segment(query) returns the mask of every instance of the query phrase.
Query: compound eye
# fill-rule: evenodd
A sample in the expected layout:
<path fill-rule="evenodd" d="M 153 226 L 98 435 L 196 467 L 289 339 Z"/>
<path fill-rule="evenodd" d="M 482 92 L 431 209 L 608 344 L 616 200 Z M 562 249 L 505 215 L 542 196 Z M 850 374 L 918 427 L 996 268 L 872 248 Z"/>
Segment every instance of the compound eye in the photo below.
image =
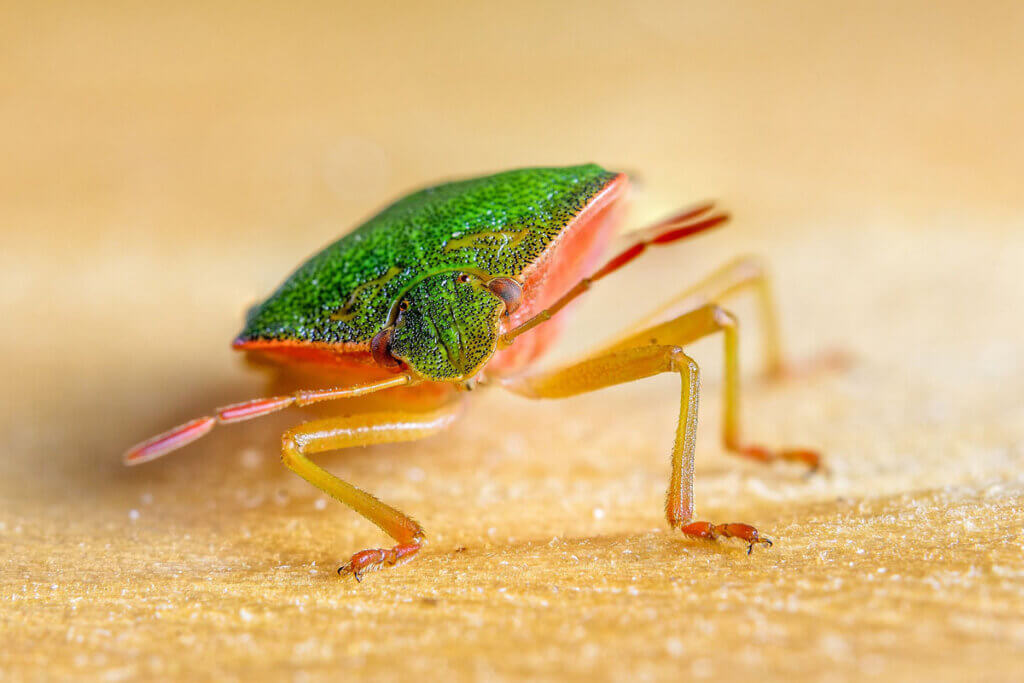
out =
<path fill-rule="evenodd" d="M 465 273 L 460 273 L 456 279 L 459 283 L 466 283 L 470 282 L 470 278 L 469 274 Z"/>
<path fill-rule="evenodd" d="M 399 303 L 398 309 L 400 312 L 404 312 L 410 309 L 410 304 L 408 300 L 404 300 Z"/>
<path fill-rule="evenodd" d="M 517 281 L 511 278 L 503 277 L 496 277 L 486 283 L 487 288 L 504 302 L 506 310 L 506 314 L 510 315 L 518 309 L 522 301 L 522 285 Z"/>
<path fill-rule="evenodd" d="M 375 362 L 380 366 L 384 368 L 395 368 L 399 366 L 400 362 L 392 356 L 390 349 L 394 331 L 394 327 L 386 327 L 378 332 L 372 339 L 370 344 L 371 354 Z"/>

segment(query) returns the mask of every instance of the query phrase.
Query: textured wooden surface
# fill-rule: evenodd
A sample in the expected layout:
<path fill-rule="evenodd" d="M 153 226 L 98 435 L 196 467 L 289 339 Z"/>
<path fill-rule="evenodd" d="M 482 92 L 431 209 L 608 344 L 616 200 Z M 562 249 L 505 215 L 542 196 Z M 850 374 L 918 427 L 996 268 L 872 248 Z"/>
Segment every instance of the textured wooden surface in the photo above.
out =
<path fill-rule="evenodd" d="M 4 8 L 0 31 L 0 294 L 4 449 L 0 461 L 0 679 L 91 678 L 227 679 L 376 677 L 787 680 L 1010 680 L 1024 667 L 1024 371 L 1021 267 L 1024 262 L 1022 12 L 1016 3 L 877 3 L 844 14 L 805 3 L 595 6 L 526 2 L 491 10 L 432 4 L 415 10 L 197 4 L 170 9 L 24 3 Z M 428 528 L 430 547 L 414 564 L 355 583 L 340 581 L 333 571 L 353 551 L 383 540 L 373 527 L 282 470 L 274 444 L 299 412 L 223 431 L 173 458 L 129 471 L 118 462 L 125 445 L 216 404 L 256 395 L 261 387 L 226 348 L 246 305 L 269 290 L 299 260 L 400 192 L 435 179 L 519 165 L 591 161 L 642 173 L 630 220 L 634 226 L 697 198 L 722 196 L 737 215 L 731 228 L 650 257 L 602 286 L 586 301 L 558 354 L 572 354 L 736 253 L 762 252 L 776 270 L 785 336 L 796 359 L 837 347 L 855 356 L 850 369 L 768 384 L 756 380 L 756 324 L 745 324 L 747 433 L 770 444 L 816 444 L 826 452 L 832 475 L 804 479 L 798 469 L 738 463 L 718 447 L 719 344 L 703 341 L 691 350 L 707 371 L 698 454 L 697 505 L 704 518 L 754 522 L 777 541 L 766 552 L 687 541 L 665 529 L 661 513 L 679 380 L 665 377 L 553 404 L 484 392 L 452 432 L 426 442 L 324 456 L 323 463 L 415 515 Z"/>

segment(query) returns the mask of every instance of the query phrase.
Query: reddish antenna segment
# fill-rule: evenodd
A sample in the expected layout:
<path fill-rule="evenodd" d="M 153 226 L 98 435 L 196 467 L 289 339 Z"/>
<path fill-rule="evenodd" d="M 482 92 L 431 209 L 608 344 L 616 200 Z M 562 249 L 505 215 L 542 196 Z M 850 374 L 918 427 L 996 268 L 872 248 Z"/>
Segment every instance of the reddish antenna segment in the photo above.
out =
<path fill-rule="evenodd" d="M 305 390 L 286 396 L 259 398 L 218 408 L 215 416 L 204 416 L 185 423 L 134 446 L 123 455 L 124 465 L 136 465 L 153 460 L 185 446 L 206 435 L 218 424 L 229 424 L 261 417 L 294 406 L 301 407 L 323 401 L 355 397 L 390 388 L 412 384 L 414 380 L 410 374 L 402 374 L 379 381 L 348 387 L 320 390 Z"/>

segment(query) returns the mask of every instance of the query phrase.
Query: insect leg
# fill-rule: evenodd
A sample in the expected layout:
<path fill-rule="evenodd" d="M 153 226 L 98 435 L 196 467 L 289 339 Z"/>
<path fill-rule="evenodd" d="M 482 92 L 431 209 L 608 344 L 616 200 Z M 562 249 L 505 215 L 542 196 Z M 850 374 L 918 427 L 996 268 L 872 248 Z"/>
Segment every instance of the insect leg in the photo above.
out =
<path fill-rule="evenodd" d="M 702 538 L 739 537 L 748 542 L 748 551 L 756 543 L 770 544 L 754 527 L 739 523 L 717 525 L 706 522 L 693 522 L 693 467 L 699 386 L 699 371 L 695 362 L 682 351 L 682 346 L 713 333 L 723 332 L 726 363 L 724 432 L 727 443 L 736 448 L 746 448 L 740 443 L 738 352 L 738 333 L 735 318 L 720 306 L 709 304 L 637 333 L 617 343 L 614 348 L 601 351 L 577 363 L 533 376 L 506 380 L 504 386 L 511 391 L 532 398 L 559 398 L 587 392 L 665 372 L 678 372 L 682 379 L 681 411 L 672 453 L 672 471 L 666 503 L 666 513 L 669 524 L 690 536 Z M 782 451 L 775 453 L 760 449 L 775 457 L 805 461 L 805 451 Z"/>
<path fill-rule="evenodd" d="M 754 289 L 760 318 L 763 360 L 766 374 L 770 376 L 778 376 L 784 373 L 784 363 L 777 316 L 770 275 L 761 258 L 750 254 L 736 259 L 715 270 L 702 280 L 687 288 L 653 311 L 631 325 L 631 330 L 642 329 L 678 316 L 683 313 L 707 304 L 721 304 L 733 296 Z M 621 341 L 633 335 L 627 330 L 601 348 L 606 350 L 620 347 Z"/>
<path fill-rule="evenodd" d="M 703 280 L 684 291 L 634 325 L 633 330 L 619 336 L 600 348 L 598 352 L 632 347 L 651 343 L 651 330 L 660 327 L 659 323 L 671 326 L 683 313 L 723 301 L 732 296 L 752 287 L 756 289 L 761 316 L 764 360 L 768 374 L 776 377 L 784 372 L 777 320 L 769 277 L 765 268 L 758 258 L 749 256 L 738 259 L 715 271 Z M 739 434 L 739 376 L 736 325 L 733 318 L 732 332 L 726 331 L 726 372 L 725 417 L 723 421 L 723 442 L 727 450 L 733 454 L 763 462 L 769 462 L 780 459 L 805 464 L 812 472 L 821 468 L 821 458 L 817 452 L 807 449 L 772 450 L 759 446 L 742 443 Z M 608 270 L 615 258 L 597 274 Z M 507 334 L 516 335 L 516 329 Z M 596 274 L 590 281 L 598 279 Z"/>
<path fill-rule="evenodd" d="M 735 454 L 762 462 L 781 460 L 799 463 L 814 471 L 821 467 L 821 457 L 817 451 L 804 448 L 771 449 L 744 442 L 741 436 L 741 416 L 738 324 L 734 315 L 715 304 L 706 304 L 691 312 L 714 311 L 715 330 L 722 330 L 724 338 L 724 395 L 722 429 L 722 440 L 726 449 Z M 690 314 L 684 314 L 633 333 L 613 343 L 605 350 L 615 350 L 653 343 L 669 343 L 686 344 L 697 339 L 691 336 L 691 327 L 685 322 Z"/>
<path fill-rule="evenodd" d="M 364 573 L 406 562 L 416 554 L 425 542 L 424 530 L 416 521 L 368 493 L 328 472 L 308 458 L 312 454 L 351 447 L 422 439 L 446 428 L 459 415 L 462 401 L 453 401 L 433 411 L 420 413 L 398 412 L 372 413 L 318 420 L 291 429 L 282 436 L 282 461 L 291 470 L 324 492 L 350 507 L 376 525 L 397 542 L 394 547 L 369 549 L 357 553 L 337 572 L 350 574 L 360 581 Z"/>

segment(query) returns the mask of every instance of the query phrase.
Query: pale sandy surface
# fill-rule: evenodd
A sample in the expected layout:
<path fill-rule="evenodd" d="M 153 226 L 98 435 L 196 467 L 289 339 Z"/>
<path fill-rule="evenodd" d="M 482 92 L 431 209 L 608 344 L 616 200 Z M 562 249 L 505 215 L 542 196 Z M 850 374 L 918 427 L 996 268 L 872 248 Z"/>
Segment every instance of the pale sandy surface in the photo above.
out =
<path fill-rule="evenodd" d="M 225 679 L 525 678 L 781 680 L 1012 680 L 1024 669 L 1024 359 L 1023 355 L 1024 175 L 1024 16 L 1017 3 L 882 3 L 847 14 L 796 3 L 768 12 L 752 1 L 702 9 L 663 7 L 548 9 L 522 2 L 491 12 L 444 6 L 376 14 L 333 7 L 152 9 L 8 6 L 0 23 L 0 287 L 3 452 L 0 458 L 0 678 Z M 415 563 L 356 584 L 333 573 L 350 552 L 383 541 L 376 529 L 281 468 L 276 436 L 301 413 L 225 430 L 173 458 L 129 471 L 118 463 L 123 447 L 178 420 L 262 390 L 226 348 L 246 305 L 269 290 L 295 263 L 398 193 L 438 178 L 519 165 L 586 161 L 643 172 L 631 226 L 702 196 L 722 196 L 738 216 L 731 229 L 650 258 L 600 288 L 583 306 L 562 355 L 613 331 L 642 309 L 738 252 L 762 252 L 777 272 L 785 336 L 796 358 L 837 346 L 856 356 L 851 368 L 770 385 L 754 380 L 756 326 L 748 325 L 747 428 L 760 441 L 821 446 L 833 475 L 804 480 L 796 468 L 755 466 L 724 455 L 717 441 L 720 360 L 717 341 L 691 349 L 707 370 L 698 457 L 697 504 L 703 518 L 754 522 L 776 539 L 775 548 L 747 557 L 739 546 L 693 543 L 665 530 L 661 512 L 679 381 L 669 376 L 554 404 L 483 393 L 452 432 L 425 442 L 325 456 L 322 462 L 413 514 L 426 525 L 432 544 Z"/>

